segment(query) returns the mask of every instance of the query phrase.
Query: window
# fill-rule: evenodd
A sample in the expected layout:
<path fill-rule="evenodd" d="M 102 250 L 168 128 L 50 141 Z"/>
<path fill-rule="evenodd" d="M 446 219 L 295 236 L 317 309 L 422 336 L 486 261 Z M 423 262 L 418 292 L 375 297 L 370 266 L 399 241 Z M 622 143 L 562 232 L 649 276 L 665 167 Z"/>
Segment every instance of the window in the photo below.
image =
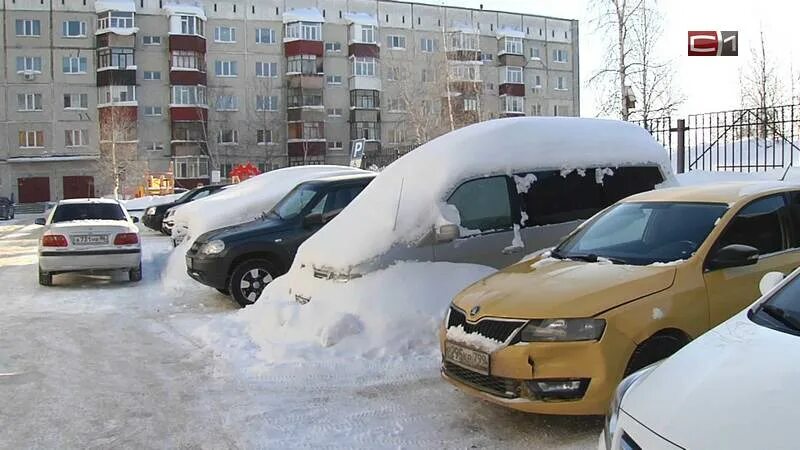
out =
<path fill-rule="evenodd" d="M 143 36 L 142 41 L 144 46 L 145 45 L 152 45 L 154 46 L 161 45 L 161 36 Z"/>
<path fill-rule="evenodd" d="M 534 81 L 533 88 L 536 89 L 540 88 L 542 87 L 541 80 L 541 75 L 538 75 L 538 74 L 534 76 Z"/>
<path fill-rule="evenodd" d="M 288 127 L 289 139 L 320 139 L 324 138 L 324 122 L 305 122 L 303 123 L 290 123 Z"/>
<path fill-rule="evenodd" d="M 276 95 L 271 96 L 257 95 L 256 98 L 256 111 L 278 111 L 278 96 Z"/>
<path fill-rule="evenodd" d="M 199 17 L 191 15 L 184 15 L 180 17 L 180 30 L 181 34 L 188 35 L 193 35 L 204 36 L 204 24 L 203 20 Z"/>
<path fill-rule="evenodd" d="M 505 113 L 524 113 L 524 97 L 512 96 L 505 96 Z"/>
<path fill-rule="evenodd" d="M 17 72 L 20 73 L 24 72 L 41 73 L 42 69 L 42 58 L 38 56 L 18 56 L 16 59 L 16 64 Z"/>
<path fill-rule="evenodd" d="M 375 27 L 371 25 L 361 25 L 361 43 L 376 43 L 375 36 Z"/>
<path fill-rule="evenodd" d="M 145 106 L 144 109 L 144 116 L 151 117 L 155 117 L 162 116 L 162 107 L 160 106 Z"/>
<path fill-rule="evenodd" d="M 308 106 L 319 107 L 323 107 L 323 99 L 321 91 L 311 91 L 294 88 L 287 89 L 287 98 L 288 104 L 287 106 L 291 108 Z"/>
<path fill-rule="evenodd" d="M 510 37 L 505 37 L 505 53 L 523 55 L 523 43 L 522 38 Z"/>
<path fill-rule="evenodd" d="M 273 130 L 259 129 L 257 132 L 256 140 L 257 144 L 265 144 L 273 142 L 272 131 Z"/>
<path fill-rule="evenodd" d="M 25 148 L 29 148 L 44 147 L 44 132 L 40 130 L 20 130 L 19 133 L 19 147 Z"/>
<path fill-rule="evenodd" d="M 506 66 L 505 82 L 508 83 L 523 84 L 523 67 Z"/>
<path fill-rule="evenodd" d="M 144 80 L 161 80 L 161 72 L 157 71 L 144 71 L 143 76 Z"/>
<path fill-rule="evenodd" d="M 218 130 L 217 141 L 220 144 L 238 144 L 238 130 L 226 129 Z"/>
<path fill-rule="evenodd" d="M 38 93 L 29 93 L 25 94 L 18 94 L 17 97 L 18 104 L 17 111 L 25 112 L 34 111 L 42 111 L 42 94 Z"/>
<path fill-rule="evenodd" d="M 236 61 L 221 61 L 217 60 L 215 63 L 215 75 L 218 77 L 234 77 L 238 76 L 238 70 Z"/>
<path fill-rule="evenodd" d="M 184 157 L 182 158 L 175 158 L 174 163 L 175 173 L 175 177 L 180 179 L 193 178 L 208 178 L 209 174 L 208 157 Z"/>
<path fill-rule="evenodd" d="M 471 33 L 455 32 L 450 34 L 450 50 L 479 50 L 478 39 L 478 35 Z"/>
<path fill-rule="evenodd" d="M 16 36 L 21 37 L 39 37 L 41 34 L 41 25 L 40 20 L 36 19 L 16 19 Z"/>
<path fill-rule="evenodd" d="M 402 112 L 406 111 L 405 103 L 406 102 L 399 98 L 389 98 L 387 106 L 388 110 L 394 112 Z"/>
<path fill-rule="evenodd" d="M 276 44 L 276 39 L 275 30 L 268 28 L 258 28 L 254 31 L 256 31 L 256 43 L 261 44 Z"/>
<path fill-rule="evenodd" d="M 375 76 L 376 72 L 376 66 L 377 64 L 375 58 L 369 57 L 356 57 L 354 61 L 354 74 L 357 76 Z"/>
<path fill-rule="evenodd" d="M 482 178 L 466 182 L 457 188 L 447 202 L 455 207 L 459 212 L 462 227 L 471 230 L 477 230 L 486 232 L 509 229 L 512 227 L 511 203 L 508 180 L 506 176 L 494 176 L 496 177 Z"/>
<path fill-rule="evenodd" d="M 552 53 L 552 58 L 554 62 L 563 63 L 564 63 L 568 62 L 568 58 L 567 51 L 565 50 L 553 50 Z"/>
<path fill-rule="evenodd" d="M 489 53 L 482 53 L 481 56 L 481 60 L 485 62 L 488 61 L 493 61 L 493 54 Z"/>
<path fill-rule="evenodd" d="M 64 105 L 64 109 L 73 110 L 84 110 L 88 108 L 88 94 L 84 93 L 67 93 L 63 95 Z"/>
<path fill-rule="evenodd" d="M 405 143 L 405 130 L 401 128 L 395 128 L 389 130 L 389 135 L 388 139 L 389 143 L 396 144 Z"/>
<path fill-rule="evenodd" d="M 217 111 L 234 111 L 238 110 L 238 97 L 231 95 L 218 95 L 216 101 L 215 106 Z"/>
<path fill-rule="evenodd" d="M 341 141 L 328 141 L 327 146 L 329 150 L 342 150 L 343 148 L 343 142 Z"/>
<path fill-rule="evenodd" d="M 451 77 L 455 80 L 462 81 L 480 81 L 480 71 L 479 66 L 473 65 L 468 65 L 461 64 L 457 65 L 450 65 L 450 73 Z M 423 76 L 427 75 L 423 71 Z M 432 70 L 430 73 L 433 74 Z"/>
<path fill-rule="evenodd" d="M 62 58 L 63 74 L 85 74 L 87 70 L 87 57 L 66 57 L 66 56 Z"/>
<path fill-rule="evenodd" d="M 326 78 L 327 84 L 332 85 L 341 85 L 342 83 L 342 76 L 340 75 L 328 75 Z"/>
<path fill-rule="evenodd" d="M 553 105 L 553 115 L 556 116 L 568 116 L 569 114 L 569 106 L 561 105 Z"/>
<path fill-rule="evenodd" d="M 144 144 L 144 148 L 146 151 L 153 152 L 163 151 L 164 149 L 164 144 L 161 142 L 147 142 Z"/>
<path fill-rule="evenodd" d="M 134 49 L 130 48 L 108 48 L 98 51 L 98 68 L 116 68 L 123 69 L 135 66 L 134 55 Z"/>
<path fill-rule="evenodd" d="M 773 253 L 787 248 L 784 242 L 785 224 L 782 218 L 789 214 L 784 195 L 775 195 L 754 201 L 740 210 L 732 220 L 717 243 L 715 248 L 721 248 L 728 245 L 735 244 L 747 245 L 757 248 L 761 255 Z"/>
<path fill-rule="evenodd" d="M 532 46 L 530 49 L 530 53 L 531 59 L 535 60 L 539 60 L 541 59 L 540 54 L 540 48 L 538 47 Z"/>
<path fill-rule="evenodd" d="M 565 91 L 568 90 L 563 76 L 558 76 L 556 81 L 557 81 L 556 85 L 555 90 Z"/>
<path fill-rule="evenodd" d="M 343 112 L 342 108 L 328 108 L 327 111 L 327 115 L 330 117 L 338 117 L 342 116 L 342 112 Z"/>
<path fill-rule="evenodd" d="M 396 81 L 401 79 L 401 75 L 400 68 L 398 67 L 390 67 L 388 68 L 387 69 L 387 80 L 392 81 Z"/>
<path fill-rule="evenodd" d="M 325 51 L 330 53 L 331 52 L 341 52 L 342 50 L 342 46 L 340 42 L 326 42 L 325 45 Z"/>
<path fill-rule="evenodd" d="M 88 145 L 87 129 L 75 129 L 73 130 L 65 130 L 65 147 L 83 147 Z"/>
<path fill-rule="evenodd" d="M 190 51 L 172 51 L 172 67 L 180 69 L 202 69 L 203 67 L 201 56 L 198 53 Z"/>
<path fill-rule="evenodd" d="M 215 42 L 224 43 L 236 43 L 236 29 L 232 27 L 215 27 Z"/>
<path fill-rule="evenodd" d="M 464 110 L 467 111 L 478 111 L 479 106 L 477 98 L 464 98 Z"/>
<path fill-rule="evenodd" d="M 278 71 L 277 62 L 256 62 L 256 77 L 273 78 L 278 78 Z"/>
<path fill-rule="evenodd" d="M 421 82 L 436 82 L 435 72 L 430 69 L 422 69 L 421 76 Z M 455 69 L 455 67 L 462 67 L 460 66 L 452 66 L 450 70 L 452 75 L 458 72 Z"/>
<path fill-rule="evenodd" d="M 129 221 L 120 205 L 111 203 L 79 203 L 77 204 L 64 204 L 57 206 L 53 214 L 52 219 L 53 223 L 74 221 L 79 220 L 102 220 Z"/>
<path fill-rule="evenodd" d="M 435 52 L 437 49 L 437 41 L 433 39 L 426 38 L 422 38 L 420 42 L 420 47 L 422 52 L 426 52 L 428 53 Z"/>
<path fill-rule="evenodd" d="M 329 192 L 319 199 L 317 203 L 310 211 L 310 213 L 315 213 L 326 214 L 340 211 L 349 205 L 352 201 L 364 188 L 364 186 L 344 186 Z"/>
<path fill-rule="evenodd" d="M 399 49 L 406 50 L 406 38 L 403 36 L 395 36 L 391 35 L 387 37 L 387 44 L 389 48 L 394 49 Z"/>
<path fill-rule="evenodd" d="M 206 105 L 205 96 L 205 88 L 201 86 L 172 86 L 172 94 L 171 103 L 178 105 Z"/>
<path fill-rule="evenodd" d="M 102 30 L 110 28 L 134 28 L 134 12 L 112 11 L 108 11 L 98 16 L 98 30 Z"/>
<path fill-rule="evenodd" d="M 542 114 L 542 105 L 537 103 L 532 105 L 531 115 L 536 116 L 541 116 Z"/>
<path fill-rule="evenodd" d="M 86 37 L 86 22 L 74 20 L 70 21 L 64 21 L 62 24 L 62 33 L 63 37 L 68 38 L 82 38 Z"/>
<path fill-rule="evenodd" d="M 351 90 L 351 107 L 358 108 L 374 109 L 380 107 L 379 100 L 379 92 L 370 90 Z"/>
<path fill-rule="evenodd" d="M 351 125 L 351 135 L 353 139 L 380 140 L 380 122 L 353 122 Z"/>
<path fill-rule="evenodd" d="M 313 75 L 318 73 L 316 57 L 315 55 L 300 55 L 298 56 L 292 56 L 287 59 L 287 73 L 297 73 Z"/>
<path fill-rule="evenodd" d="M 317 41 L 322 40 L 321 23 L 307 22 L 294 22 L 286 25 L 286 37 L 292 39 L 312 40 Z"/>
<path fill-rule="evenodd" d="M 98 102 L 103 103 L 128 102 L 132 102 L 136 101 L 136 86 L 106 86 L 100 88 L 100 92 Z"/>

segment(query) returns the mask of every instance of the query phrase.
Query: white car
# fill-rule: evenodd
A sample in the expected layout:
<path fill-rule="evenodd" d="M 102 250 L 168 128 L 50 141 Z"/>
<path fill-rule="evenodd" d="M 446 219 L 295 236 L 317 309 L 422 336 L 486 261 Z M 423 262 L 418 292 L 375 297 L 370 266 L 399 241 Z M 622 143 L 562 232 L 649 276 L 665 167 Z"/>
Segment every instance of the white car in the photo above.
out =
<path fill-rule="evenodd" d="M 633 374 L 621 382 L 614 397 L 599 444 L 601 450 L 658 449 L 798 449 L 794 425 L 800 397 L 797 381 L 800 377 L 800 271 L 796 270 L 790 277 L 780 282 L 782 275 L 774 272 L 766 274 L 761 284 L 762 297 L 751 306 L 700 337 L 669 358 Z"/>
<path fill-rule="evenodd" d="M 39 284 L 46 286 L 52 285 L 53 275 L 70 272 L 127 270 L 131 281 L 140 281 L 142 277 L 140 236 L 138 228 L 135 224 L 137 218 L 132 218 L 121 204 L 115 200 L 101 199 L 62 200 L 52 210 L 47 219 L 37 219 L 35 223 L 46 226 L 38 247 L 39 265 Z"/>

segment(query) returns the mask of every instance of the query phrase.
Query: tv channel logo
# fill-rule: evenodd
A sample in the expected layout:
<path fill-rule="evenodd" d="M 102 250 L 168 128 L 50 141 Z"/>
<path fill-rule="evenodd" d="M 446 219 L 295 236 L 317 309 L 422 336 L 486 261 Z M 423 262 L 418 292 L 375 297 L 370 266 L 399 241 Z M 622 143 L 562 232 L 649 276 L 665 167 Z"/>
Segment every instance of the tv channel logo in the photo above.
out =
<path fill-rule="evenodd" d="M 738 56 L 738 31 L 688 31 L 688 56 Z"/>

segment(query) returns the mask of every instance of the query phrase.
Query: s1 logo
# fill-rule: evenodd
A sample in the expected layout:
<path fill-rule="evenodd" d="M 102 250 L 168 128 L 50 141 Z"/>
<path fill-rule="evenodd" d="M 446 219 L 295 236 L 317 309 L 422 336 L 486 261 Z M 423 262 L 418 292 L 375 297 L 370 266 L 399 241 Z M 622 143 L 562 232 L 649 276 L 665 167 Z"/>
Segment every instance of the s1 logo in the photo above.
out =
<path fill-rule="evenodd" d="M 688 56 L 738 56 L 738 31 L 688 31 Z"/>

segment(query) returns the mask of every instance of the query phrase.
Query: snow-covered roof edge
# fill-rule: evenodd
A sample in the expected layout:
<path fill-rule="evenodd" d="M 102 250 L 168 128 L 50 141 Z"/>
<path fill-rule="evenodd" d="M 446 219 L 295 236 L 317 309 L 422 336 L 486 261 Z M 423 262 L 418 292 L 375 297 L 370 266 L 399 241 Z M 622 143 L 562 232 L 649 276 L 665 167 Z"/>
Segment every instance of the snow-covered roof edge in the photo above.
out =
<path fill-rule="evenodd" d="M 171 3 L 166 3 L 163 8 L 168 15 L 191 15 L 199 17 L 201 20 L 206 21 L 207 19 L 204 10 L 201 5 L 197 4 L 190 4 L 173 2 Z"/>
<path fill-rule="evenodd" d="M 98 13 L 109 11 L 136 12 L 136 4 L 134 0 L 96 0 L 94 4 L 95 12 Z"/>
<path fill-rule="evenodd" d="M 319 23 L 324 23 L 325 19 L 319 9 L 313 8 L 297 8 L 299 9 L 294 9 L 284 12 L 283 17 L 283 22 L 286 23 L 299 22 L 301 21 Z"/>
<path fill-rule="evenodd" d="M 458 23 L 453 23 L 448 27 L 447 32 L 459 32 L 471 34 L 478 34 L 479 32 L 478 28 L 473 24 L 457 22 Z"/>
<path fill-rule="evenodd" d="M 526 34 L 522 31 L 517 29 L 511 28 L 507 28 L 498 28 L 496 33 L 497 33 L 498 38 L 508 37 L 519 38 L 525 38 Z"/>
<path fill-rule="evenodd" d="M 343 16 L 349 23 L 353 23 L 361 25 L 367 25 L 378 26 L 377 17 L 367 13 L 355 12 L 346 12 Z"/>

